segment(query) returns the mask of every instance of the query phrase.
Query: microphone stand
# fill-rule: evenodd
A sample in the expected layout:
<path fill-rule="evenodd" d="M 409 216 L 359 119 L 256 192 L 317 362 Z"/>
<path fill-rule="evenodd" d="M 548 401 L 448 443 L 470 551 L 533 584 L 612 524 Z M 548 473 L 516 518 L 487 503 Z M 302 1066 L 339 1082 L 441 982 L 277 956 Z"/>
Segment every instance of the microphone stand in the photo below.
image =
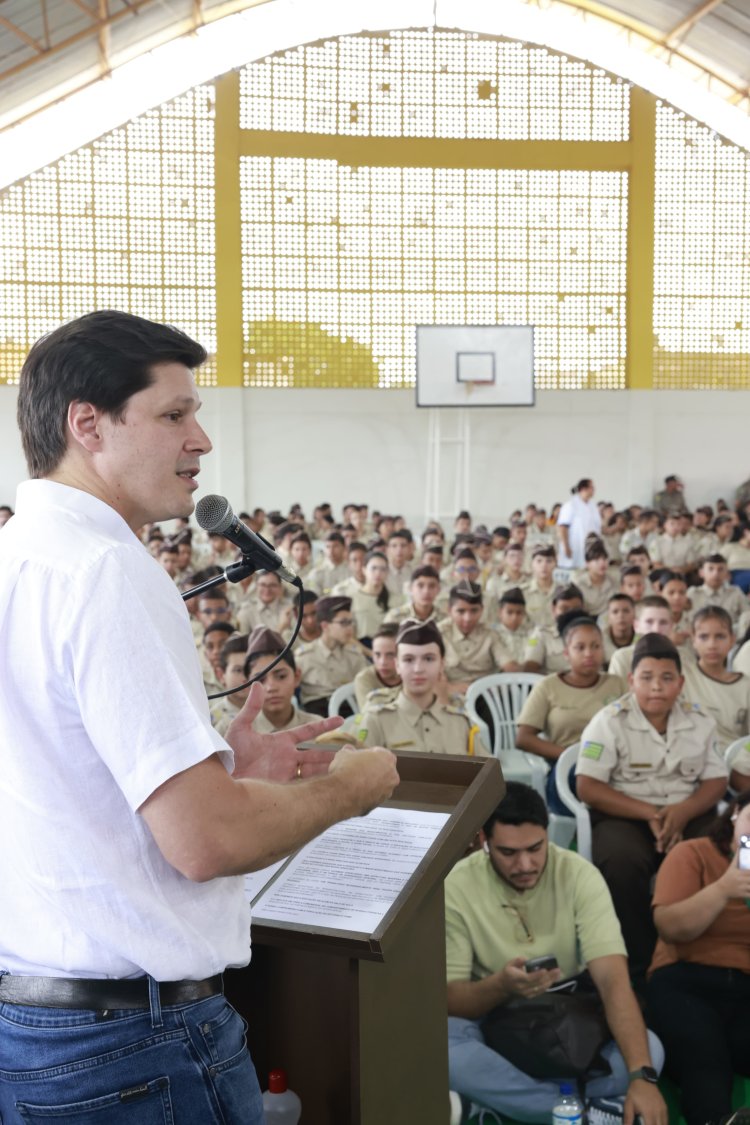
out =
<path fill-rule="evenodd" d="M 242 560 L 231 564 L 221 573 L 210 578 L 185 592 L 181 594 L 183 601 L 187 601 L 227 581 L 236 583 L 252 575 L 257 568 L 248 557 L 243 555 Z"/>

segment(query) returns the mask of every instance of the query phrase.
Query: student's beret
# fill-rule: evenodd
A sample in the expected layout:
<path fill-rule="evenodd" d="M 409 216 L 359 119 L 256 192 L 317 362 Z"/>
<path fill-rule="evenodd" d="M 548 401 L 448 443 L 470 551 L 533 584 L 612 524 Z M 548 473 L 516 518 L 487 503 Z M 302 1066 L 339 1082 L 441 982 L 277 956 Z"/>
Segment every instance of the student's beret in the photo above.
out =
<path fill-rule="evenodd" d="M 266 626 L 256 626 L 249 635 L 246 653 L 248 657 L 259 653 L 268 654 L 275 654 L 281 652 L 286 647 L 283 639 L 278 633 Z"/>
<path fill-rule="evenodd" d="M 427 645 L 432 643 L 437 644 L 441 652 L 444 653 L 444 640 L 434 620 L 423 622 L 413 619 L 408 619 L 401 623 L 396 638 L 397 646 L 401 643 L 419 646 Z"/>
<path fill-rule="evenodd" d="M 469 602 L 471 604 L 482 605 L 482 589 L 480 585 L 476 583 L 466 580 L 464 580 L 451 588 L 449 592 L 449 600 L 452 601 L 458 599 Z"/>
<path fill-rule="evenodd" d="M 336 614 L 341 611 L 351 611 L 352 603 L 352 598 L 339 595 L 330 595 L 319 598 L 315 604 L 316 615 L 318 622 L 330 622 Z"/>
<path fill-rule="evenodd" d="M 500 605 L 510 604 L 525 607 L 526 605 L 525 597 L 522 590 L 518 587 L 514 587 L 505 591 L 499 600 Z"/>

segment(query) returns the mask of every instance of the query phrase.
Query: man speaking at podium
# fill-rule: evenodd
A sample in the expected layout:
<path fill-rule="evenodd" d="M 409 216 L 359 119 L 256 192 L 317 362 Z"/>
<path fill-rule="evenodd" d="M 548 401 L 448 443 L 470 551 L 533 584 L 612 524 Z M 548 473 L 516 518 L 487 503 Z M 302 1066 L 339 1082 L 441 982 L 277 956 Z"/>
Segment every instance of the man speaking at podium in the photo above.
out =
<path fill-rule="evenodd" d="M 134 534 L 143 523 L 191 514 L 201 458 L 212 447 L 196 416 L 200 403 L 191 371 L 207 358 L 203 348 L 178 331 L 120 312 L 95 312 L 61 327 L 34 345 L 22 369 L 17 413 L 31 478 L 18 489 L 17 515 L 0 532 L 0 743 L 3 748 L 0 830 L 0 1118 L 4 1124 L 65 1120 L 70 1125 L 258 1125 L 263 1119 L 258 1082 L 245 1045 L 243 1022 L 224 999 L 220 973 L 249 961 L 249 915 L 241 875 L 288 854 L 340 819 L 362 814 L 389 796 L 398 780 L 393 755 L 384 750 L 341 751 L 334 757 L 297 751 L 295 743 L 333 728 L 333 719 L 305 725 L 292 734 L 258 736 L 250 729 L 263 697 L 257 685 L 224 741 L 212 728 L 188 616 L 173 583 Z"/>

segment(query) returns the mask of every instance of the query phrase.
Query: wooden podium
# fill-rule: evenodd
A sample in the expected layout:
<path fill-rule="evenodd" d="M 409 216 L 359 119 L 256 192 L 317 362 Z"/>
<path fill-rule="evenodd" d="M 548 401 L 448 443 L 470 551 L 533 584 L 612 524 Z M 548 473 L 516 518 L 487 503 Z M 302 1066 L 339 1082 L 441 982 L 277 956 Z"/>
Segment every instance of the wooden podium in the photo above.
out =
<path fill-rule="evenodd" d="M 302 1125 L 433 1125 L 448 1121 L 448 1077 L 443 879 L 503 795 L 504 785 L 498 760 L 399 752 L 400 783 L 386 807 L 449 813 L 449 819 L 375 932 L 365 935 L 257 920 L 252 925 L 252 959 L 250 967 L 225 974 L 226 995 L 249 1022 L 248 1042 L 263 1089 L 270 1069 L 282 1066 L 303 1103 Z"/>

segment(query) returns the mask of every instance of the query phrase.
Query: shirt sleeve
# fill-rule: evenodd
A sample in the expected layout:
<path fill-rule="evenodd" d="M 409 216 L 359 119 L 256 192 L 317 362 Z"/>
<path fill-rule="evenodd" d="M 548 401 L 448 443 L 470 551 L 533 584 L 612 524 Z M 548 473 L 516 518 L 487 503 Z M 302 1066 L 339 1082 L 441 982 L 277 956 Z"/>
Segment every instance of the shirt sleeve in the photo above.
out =
<path fill-rule="evenodd" d="M 716 726 L 713 719 L 709 719 L 708 728 L 705 738 L 706 749 L 704 766 L 699 776 L 699 781 L 728 777 L 728 770 L 722 754 L 718 747 Z"/>
<path fill-rule="evenodd" d="M 362 747 L 385 746 L 383 727 L 375 711 L 366 708 L 363 712 L 356 717 L 356 726 L 354 732 L 354 736 Z"/>
<path fill-rule="evenodd" d="M 608 783 L 618 758 L 616 739 L 605 708 L 594 716 L 586 726 L 581 736 L 579 753 L 576 768 L 576 776 L 587 776 Z"/>
<path fill-rule="evenodd" d="M 587 861 L 581 860 L 580 869 L 577 873 L 574 896 L 577 939 L 583 961 L 587 964 L 597 958 L 616 954 L 627 955 L 619 923 L 608 887 L 601 873 Z"/>
<path fill-rule="evenodd" d="M 549 710 L 548 685 L 547 678 L 544 680 L 536 683 L 523 705 L 517 720 L 517 725 L 527 725 L 538 731 L 545 731 Z"/>

